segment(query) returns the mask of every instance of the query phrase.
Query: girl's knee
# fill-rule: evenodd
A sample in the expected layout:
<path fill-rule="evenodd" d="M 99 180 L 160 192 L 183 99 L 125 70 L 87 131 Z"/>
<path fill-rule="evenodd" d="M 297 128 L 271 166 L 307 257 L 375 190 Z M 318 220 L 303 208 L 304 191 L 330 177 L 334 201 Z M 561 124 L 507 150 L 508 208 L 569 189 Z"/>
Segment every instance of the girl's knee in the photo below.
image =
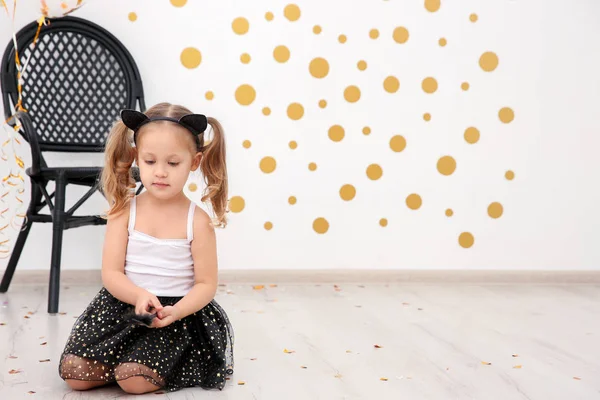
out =
<path fill-rule="evenodd" d="M 142 376 L 133 376 L 116 382 L 126 392 L 130 394 L 140 394 L 152 392 L 157 390 L 161 388 L 153 384 L 148 381 Z"/>
<path fill-rule="evenodd" d="M 65 379 L 65 381 L 71 389 L 79 391 L 83 391 L 87 390 L 106 384 L 106 382 L 89 381 L 85 381 L 73 379 Z"/>

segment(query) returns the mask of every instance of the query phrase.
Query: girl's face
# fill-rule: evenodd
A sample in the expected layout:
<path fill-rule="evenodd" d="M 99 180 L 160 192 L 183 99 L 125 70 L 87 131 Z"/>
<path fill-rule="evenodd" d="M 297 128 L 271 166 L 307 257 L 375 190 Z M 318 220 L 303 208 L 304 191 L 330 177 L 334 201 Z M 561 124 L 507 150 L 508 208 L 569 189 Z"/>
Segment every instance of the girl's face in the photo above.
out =
<path fill-rule="evenodd" d="M 191 171 L 196 170 L 199 166 L 202 154 L 195 152 L 194 139 L 189 131 L 173 123 L 166 122 L 148 124 L 142 128 L 138 134 L 137 145 L 137 156 L 136 160 L 139 167 L 141 180 L 145 188 L 154 196 L 162 200 L 173 198 L 181 193 Z"/>

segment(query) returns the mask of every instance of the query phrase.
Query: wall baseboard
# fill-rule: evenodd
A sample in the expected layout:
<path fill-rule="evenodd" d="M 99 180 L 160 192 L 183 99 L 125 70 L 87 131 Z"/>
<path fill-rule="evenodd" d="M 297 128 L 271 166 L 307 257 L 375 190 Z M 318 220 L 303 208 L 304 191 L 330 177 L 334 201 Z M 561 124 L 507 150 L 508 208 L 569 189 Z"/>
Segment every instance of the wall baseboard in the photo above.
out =
<path fill-rule="evenodd" d="M 326 283 L 430 283 L 441 284 L 445 283 L 492 284 L 519 284 L 523 283 L 534 284 L 600 284 L 600 271 L 584 270 L 580 271 L 496 270 L 374 270 L 365 269 L 361 270 L 220 270 L 219 275 L 219 283 L 238 283 L 259 284 L 280 283 L 293 284 Z M 66 285 L 102 285 L 100 270 L 63 270 L 61 274 L 61 284 Z M 13 278 L 13 284 L 27 284 L 43 285 L 48 284 L 49 270 L 31 270 L 21 271 L 17 270 Z"/>

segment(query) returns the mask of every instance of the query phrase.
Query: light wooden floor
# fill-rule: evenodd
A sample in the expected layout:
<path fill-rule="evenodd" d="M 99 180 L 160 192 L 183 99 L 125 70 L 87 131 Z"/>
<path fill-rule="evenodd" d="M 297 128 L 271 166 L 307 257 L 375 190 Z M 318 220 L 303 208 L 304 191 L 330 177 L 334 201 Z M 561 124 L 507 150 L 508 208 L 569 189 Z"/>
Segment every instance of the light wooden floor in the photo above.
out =
<path fill-rule="evenodd" d="M 460 284 L 392 283 L 338 284 L 281 284 L 272 288 L 265 282 L 265 289 L 257 290 L 250 284 L 235 283 L 220 287 L 217 300 L 227 311 L 235 330 L 235 373 L 222 392 L 188 389 L 166 395 L 149 394 L 141 397 L 155 399 L 378 399 L 541 399 L 600 399 L 600 284 Z M 84 392 L 71 392 L 58 375 L 57 360 L 76 317 L 99 289 L 99 285 L 71 285 L 63 288 L 61 294 L 61 315 L 51 316 L 46 313 L 46 285 L 16 283 L 4 294 L 0 294 L 0 399 L 70 399 L 133 398 L 141 396 L 126 396 L 117 386 Z"/>

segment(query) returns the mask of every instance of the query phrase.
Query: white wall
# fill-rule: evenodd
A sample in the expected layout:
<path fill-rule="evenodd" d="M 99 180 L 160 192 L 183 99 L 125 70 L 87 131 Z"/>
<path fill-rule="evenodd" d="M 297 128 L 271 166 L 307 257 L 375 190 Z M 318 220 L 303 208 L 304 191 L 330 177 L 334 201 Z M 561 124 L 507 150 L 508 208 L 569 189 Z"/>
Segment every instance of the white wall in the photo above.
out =
<path fill-rule="evenodd" d="M 421 1 L 352 1 L 301 1 L 301 19 L 292 23 L 283 16 L 284 3 L 272 0 L 203 2 L 192 0 L 179 9 L 166 0 L 144 1 L 91 0 L 73 15 L 94 21 L 118 36 L 133 54 L 141 70 L 148 106 L 160 101 L 178 102 L 222 121 L 227 134 L 230 195 L 244 197 L 245 210 L 230 214 L 230 225 L 218 234 L 220 269 L 286 268 L 489 269 L 599 269 L 599 159 L 600 53 L 596 50 L 600 35 L 600 3 L 591 0 L 443 1 L 439 12 L 428 12 Z M 63 269 L 100 269 L 104 227 L 85 227 L 65 232 Z M 49 268 L 51 226 L 34 225 L 18 270 Z M 183 49 L 190 46 L 202 51 L 202 62 L 196 69 L 186 69 L 179 60 Z M 20 2 L 17 12 L 17 29 L 37 17 L 35 2 Z M 331 68 L 327 77 L 315 80 L 307 68 L 314 57 L 326 57 Z M 238 104 L 233 93 L 240 84 L 251 84 L 256 90 L 256 100 L 248 106 Z M 457 159 L 457 170 L 448 177 L 436 170 L 437 159 L 448 154 Z M 477 61 L 486 50 L 499 56 L 499 66 L 492 72 L 483 72 Z M 251 27 L 246 35 L 235 35 L 230 24 L 236 17 L 246 17 Z M 292 53 L 289 62 L 276 63 L 271 52 L 277 45 L 286 45 Z M 398 77 L 402 86 L 396 94 L 385 93 L 382 82 L 389 74 Z M 407 148 L 398 154 L 389 150 L 390 137 L 401 134 L 407 139 Z M 396 26 L 405 26 L 411 34 L 406 44 L 395 44 L 391 34 Z M 291 102 L 304 105 L 304 118 L 293 122 L 285 112 Z M 475 125 L 482 134 L 478 144 L 469 144 L 462 138 L 465 128 Z M 334 123 L 345 127 L 345 138 L 340 143 L 329 140 L 327 132 Z M 277 159 L 277 169 L 269 175 L 260 170 L 259 161 L 267 155 Z M 427 76 L 435 77 L 440 87 L 433 95 L 422 92 L 421 81 Z M 414 212 L 405 205 L 405 197 L 416 192 L 423 198 L 423 206 Z M 371 162 L 383 167 L 383 178 L 372 182 L 364 171 Z M 6 16 L 0 16 L 0 41 L 4 47 L 12 32 Z M 360 87 L 361 99 L 349 104 L 342 94 L 348 85 Z M 340 198 L 339 188 L 350 183 L 358 190 L 355 199 L 347 202 Z M 97 163 L 101 157 L 76 156 L 66 161 L 52 157 L 54 163 Z M 505 213 L 498 219 L 489 218 L 486 210 L 491 202 L 501 202 Z M 467 250 L 459 245 L 458 236 L 466 230 L 475 236 L 475 244 Z M 496 115 L 501 107 L 513 108 L 516 119 L 506 125 Z M 324 235 L 313 231 L 313 220 L 324 216 L 331 226 Z M 106 204 L 99 195 L 81 212 L 100 212 Z M 240 55 L 246 51 L 253 59 L 248 65 L 240 63 Z M 365 59 L 369 68 L 360 72 L 355 63 Z M 68 198 L 73 203 L 82 192 L 73 189 Z M 515 171 L 514 181 L 503 178 L 506 170 Z M 296 151 L 287 147 L 290 139 L 299 142 Z M 370 29 L 379 29 L 378 39 L 369 38 Z M 209 89 L 216 95 L 211 102 L 203 96 Z M 365 125 L 373 130 L 369 137 L 360 133 Z M 321 98 L 329 102 L 324 110 L 316 105 Z M 296 195 L 298 203 L 291 207 L 286 199 Z M 273 112 L 265 117 L 260 110 L 267 105 Z M 312 33 L 314 24 L 323 27 L 320 35 Z M 349 38 L 343 45 L 336 38 L 342 33 Z M 318 163 L 317 171 L 308 171 L 309 162 Z M 388 218 L 388 227 L 380 227 L 379 218 Z M 130 11 L 138 14 L 135 23 L 128 20 Z M 471 85 L 467 92 L 459 87 L 465 80 Z M 448 39 L 445 48 L 437 44 L 440 37 Z M 425 122 L 421 115 L 430 112 L 433 120 Z M 267 220 L 274 224 L 270 231 L 262 226 Z M 248 150 L 242 146 L 244 139 L 253 142 Z M 448 207 L 455 212 L 449 219 L 444 213 Z M 478 22 L 468 20 L 471 13 L 478 14 Z M 273 22 L 264 18 L 268 11 L 274 14 Z M 188 195 L 199 201 L 200 191 Z M 20 151 L 30 159 L 26 145 Z M 8 165 L 0 163 L 4 176 Z M 8 230 L 14 242 L 17 232 Z"/>

